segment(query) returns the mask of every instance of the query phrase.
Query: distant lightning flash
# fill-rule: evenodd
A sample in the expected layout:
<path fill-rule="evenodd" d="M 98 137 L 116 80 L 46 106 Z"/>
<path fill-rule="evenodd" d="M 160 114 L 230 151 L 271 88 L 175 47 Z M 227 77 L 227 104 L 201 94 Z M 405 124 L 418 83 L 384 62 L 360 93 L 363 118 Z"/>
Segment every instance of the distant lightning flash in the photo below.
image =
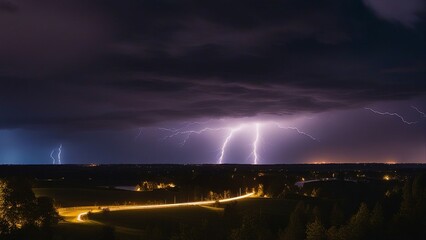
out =
<path fill-rule="evenodd" d="M 258 160 L 258 153 L 257 151 L 259 139 L 259 130 L 260 126 L 259 123 L 256 123 L 256 137 L 254 142 L 253 143 L 253 152 L 254 160 L 254 164 L 257 164 Z"/>
<path fill-rule="evenodd" d="M 363 108 L 377 114 L 384 115 L 395 116 L 399 118 L 402 122 L 409 125 L 417 123 L 418 122 L 411 122 L 404 119 L 400 114 L 396 113 L 384 112 L 380 112 L 375 110 L 371 108 Z"/>
<path fill-rule="evenodd" d="M 176 137 L 180 135 L 186 136 L 181 143 L 181 147 L 185 145 L 190 137 L 194 134 L 201 134 L 208 131 L 219 131 L 228 130 L 226 137 L 221 145 L 220 151 L 220 155 L 217 161 L 218 164 L 222 164 L 225 159 L 226 150 L 235 133 L 243 129 L 248 128 L 254 130 L 255 134 L 255 138 L 252 144 L 252 151 L 249 157 L 253 157 L 253 164 L 258 164 L 259 160 L 259 153 L 258 155 L 261 127 L 261 123 L 256 123 L 254 124 L 241 124 L 236 127 L 232 127 L 212 128 L 207 127 L 199 130 L 184 130 L 185 127 L 177 129 L 163 128 L 159 128 L 159 130 L 164 131 L 171 132 L 171 134 L 164 137 L 163 140 Z M 309 134 L 302 131 L 295 127 L 284 127 L 276 122 L 272 122 L 279 128 L 284 129 L 295 130 L 299 134 L 306 136 L 315 141 L 319 141 L 316 138 Z"/>
<path fill-rule="evenodd" d="M 182 143 L 182 145 L 183 147 L 191 136 L 193 134 L 198 134 L 198 135 L 204 132 L 209 131 L 218 131 L 228 129 L 226 128 L 206 128 L 196 131 L 190 130 L 192 131 L 185 131 L 181 133 L 186 134 L 186 136 Z"/>
<path fill-rule="evenodd" d="M 172 132 L 172 134 L 164 137 L 163 140 L 164 140 L 175 137 L 179 135 L 184 135 L 185 137 L 181 144 L 179 145 L 184 146 L 187 142 L 189 138 L 190 138 L 192 134 L 196 134 L 198 135 L 205 132 L 210 131 L 216 131 L 227 130 L 230 128 L 211 128 L 207 127 L 199 130 L 188 130 L 182 131 L 183 128 L 177 129 L 159 128 L 159 130 Z"/>
<path fill-rule="evenodd" d="M 50 158 L 53 160 L 53 164 L 55 164 L 56 160 L 53 156 L 53 155 L 55 151 L 55 149 L 53 149 L 50 154 Z"/>
<path fill-rule="evenodd" d="M 164 140 L 168 138 L 171 138 L 184 133 L 185 132 L 187 133 L 188 131 L 182 131 L 182 130 L 187 128 L 192 125 L 200 125 L 205 123 L 207 122 L 188 122 L 190 123 L 186 123 L 183 127 L 179 128 L 166 128 L 162 127 L 157 129 L 164 131 L 172 132 L 174 134 L 169 135 L 162 139 Z"/>
<path fill-rule="evenodd" d="M 62 149 L 62 145 L 61 143 L 58 149 L 58 156 L 57 154 L 58 160 L 58 164 L 61 164 L 61 157 Z"/>
<path fill-rule="evenodd" d="M 139 136 L 140 137 L 142 133 L 142 128 L 139 128 L 138 134 L 136 135 L 134 139 L 135 141 L 138 140 Z"/>
<path fill-rule="evenodd" d="M 218 161 L 219 164 L 222 164 L 223 162 L 224 157 L 225 153 L 226 147 L 228 144 L 230 140 L 235 132 L 240 130 L 242 128 L 241 124 L 239 127 L 230 130 L 230 131 L 228 135 L 225 139 L 225 140 L 222 145 L 221 149 L 221 153 L 219 158 Z"/>
<path fill-rule="evenodd" d="M 411 106 L 412 108 L 416 110 L 419 114 L 421 114 L 423 118 L 426 118 L 426 114 L 420 110 L 416 107 L 415 106 Z"/>
<path fill-rule="evenodd" d="M 53 160 L 53 164 L 61 164 L 61 160 L 62 148 L 62 144 L 60 144 L 59 148 L 55 149 L 52 150 L 50 154 L 50 158 Z M 53 155 L 57 149 L 58 153 L 57 154 L 57 159 L 55 159 L 54 155 Z"/>
<path fill-rule="evenodd" d="M 318 139 L 307 133 L 300 130 L 296 127 L 289 127 L 285 126 L 287 127 L 282 126 L 278 123 L 274 122 L 274 123 L 278 128 L 283 129 L 287 129 L 294 130 L 298 133 L 305 136 L 310 138 L 311 139 L 315 141 L 319 141 Z"/>

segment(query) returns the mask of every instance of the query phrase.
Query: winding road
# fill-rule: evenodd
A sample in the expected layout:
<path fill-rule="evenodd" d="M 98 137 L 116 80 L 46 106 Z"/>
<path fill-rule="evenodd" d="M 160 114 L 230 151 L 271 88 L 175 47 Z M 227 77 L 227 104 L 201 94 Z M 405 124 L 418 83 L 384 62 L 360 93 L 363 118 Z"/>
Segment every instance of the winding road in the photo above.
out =
<path fill-rule="evenodd" d="M 168 204 L 143 205 L 127 205 L 105 206 L 85 206 L 75 207 L 59 208 L 58 211 L 61 216 L 67 221 L 81 223 L 85 221 L 83 217 L 89 213 L 90 211 L 94 213 L 96 212 L 100 212 L 104 209 L 109 209 L 109 211 L 137 210 L 146 209 L 153 209 L 168 208 L 184 206 L 193 206 L 210 205 L 215 203 L 215 200 L 211 200 L 207 201 L 202 201 Z M 218 200 L 216 200 L 220 203 L 230 202 L 247 198 L 254 196 L 254 192 L 236 197 Z"/>

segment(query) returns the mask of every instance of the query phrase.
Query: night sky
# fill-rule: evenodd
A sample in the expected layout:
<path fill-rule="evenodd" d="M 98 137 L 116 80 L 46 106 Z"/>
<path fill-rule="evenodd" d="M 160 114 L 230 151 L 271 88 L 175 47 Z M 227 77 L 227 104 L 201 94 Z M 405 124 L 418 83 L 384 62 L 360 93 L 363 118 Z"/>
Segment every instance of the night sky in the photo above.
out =
<path fill-rule="evenodd" d="M 62 164 L 85 163 L 221 163 L 273 164 L 282 163 L 345 162 L 426 162 L 426 0 L 323 0 L 307 1 L 297 0 L 245 1 L 125 0 L 73 0 L 68 1 L 46 0 L 0 0 L 0 164 L 50 164 L 58 158 L 60 144 Z"/>

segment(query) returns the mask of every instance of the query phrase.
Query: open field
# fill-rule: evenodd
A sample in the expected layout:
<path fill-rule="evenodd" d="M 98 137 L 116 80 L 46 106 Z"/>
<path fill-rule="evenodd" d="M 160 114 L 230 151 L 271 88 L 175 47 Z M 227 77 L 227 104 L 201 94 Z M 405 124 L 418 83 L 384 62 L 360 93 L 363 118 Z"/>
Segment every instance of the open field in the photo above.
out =
<path fill-rule="evenodd" d="M 195 228 L 202 229 L 206 225 L 213 226 L 222 225 L 219 229 L 224 228 L 222 224 L 226 224 L 227 219 L 224 215 L 223 209 L 229 204 L 235 204 L 239 213 L 247 214 L 261 212 L 268 217 L 269 224 L 273 225 L 277 228 L 283 227 L 283 223 L 288 222 L 288 217 L 294 209 L 297 202 L 290 200 L 280 200 L 257 198 L 247 198 L 234 202 L 221 204 L 219 207 L 209 206 L 184 206 L 172 208 L 160 209 L 151 209 L 126 211 L 106 212 L 100 212 L 92 214 L 88 223 L 97 223 L 115 227 L 118 235 L 123 234 L 127 236 L 127 239 L 131 239 L 132 234 L 144 236 L 151 234 L 151 231 L 160 229 L 164 233 L 161 236 L 166 238 L 181 231 L 182 228 Z"/>
<path fill-rule="evenodd" d="M 91 215 L 90 219 L 104 224 L 129 228 L 138 229 L 144 229 L 148 226 L 153 225 L 163 226 L 185 224 L 201 224 L 200 220 L 219 221 L 223 215 L 223 212 L 201 207 L 202 206 L 183 206 L 179 207 L 162 209 L 130 210 L 105 213 L 96 213 Z"/>
<path fill-rule="evenodd" d="M 157 209 L 135 210 L 111 212 L 107 214 L 100 213 L 96 213 L 92 215 L 91 219 L 83 222 L 69 221 L 62 222 L 57 226 L 53 230 L 54 239 L 69 240 L 73 239 L 86 240 L 100 239 L 107 234 L 114 234 L 119 240 L 126 240 L 153 239 L 148 237 L 153 231 L 157 231 L 156 235 L 158 235 L 158 231 L 166 231 L 172 234 L 178 231 L 181 223 L 190 224 L 201 224 L 200 219 L 207 219 L 217 221 L 221 219 L 224 212 L 198 206 L 184 206 L 175 208 Z M 143 239 L 141 236 L 147 236 Z"/>
<path fill-rule="evenodd" d="M 139 240 L 144 233 L 144 231 L 134 229 L 130 229 L 123 227 L 110 226 L 94 222 L 76 223 L 62 222 L 53 228 L 53 240 L 90 240 L 105 239 L 109 239 L 114 236 L 121 240 Z"/>
<path fill-rule="evenodd" d="M 140 192 L 103 188 L 97 188 L 94 187 L 90 188 L 32 188 L 36 196 L 47 196 L 53 198 L 57 206 L 63 207 L 97 205 L 111 205 L 134 204 L 146 204 L 151 202 L 162 203 L 166 202 L 171 203 L 175 196 L 179 197 L 179 193 L 163 191 Z"/>
<path fill-rule="evenodd" d="M 99 212 L 91 215 L 90 219 L 98 222 L 116 226 L 121 226 L 131 228 L 143 228 L 147 224 L 168 222 L 173 223 L 200 224 L 200 219 L 220 220 L 223 216 L 223 209 L 229 204 L 235 204 L 239 211 L 244 213 L 246 212 L 261 211 L 265 214 L 283 217 L 288 217 L 295 206 L 297 202 L 290 200 L 280 200 L 257 198 L 247 198 L 233 202 L 221 204 L 219 207 L 207 206 L 183 206 L 171 208 L 153 209 L 115 211 L 104 213 Z"/>

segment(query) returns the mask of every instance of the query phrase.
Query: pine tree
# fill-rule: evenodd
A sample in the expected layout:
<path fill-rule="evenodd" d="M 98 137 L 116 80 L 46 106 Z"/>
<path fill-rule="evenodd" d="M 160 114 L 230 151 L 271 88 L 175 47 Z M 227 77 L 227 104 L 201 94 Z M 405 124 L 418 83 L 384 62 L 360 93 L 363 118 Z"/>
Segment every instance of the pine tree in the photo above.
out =
<path fill-rule="evenodd" d="M 333 208 L 330 215 L 331 215 L 331 219 L 330 222 L 332 226 L 336 226 L 337 227 L 343 224 L 344 224 L 345 219 L 344 218 L 344 214 L 342 210 L 339 206 L 340 205 L 335 204 L 333 207 Z"/>
<path fill-rule="evenodd" d="M 305 232 L 306 220 L 306 211 L 305 205 L 303 202 L 299 202 L 295 209 L 290 216 L 290 220 L 282 235 L 280 237 L 281 239 L 290 240 L 297 240 L 304 239 L 306 231 Z"/>
<path fill-rule="evenodd" d="M 340 229 L 340 234 L 344 240 L 360 240 L 365 239 L 368 234 L 369 226 L 369 221 L 370 215 L 369 210 L 366 204 L 365 203 L 361 203 L 359 210 L 352 216 L 348 224 L 344 226 Z"/>
<path fill-rule="evenodd" d="M 320 220 L 318 218 L 313 222 L 309 223 L 306 228 L 306 239 L 309 240 L 324 240 L 327 238 L 326 233 L 326 231 Z"/>

